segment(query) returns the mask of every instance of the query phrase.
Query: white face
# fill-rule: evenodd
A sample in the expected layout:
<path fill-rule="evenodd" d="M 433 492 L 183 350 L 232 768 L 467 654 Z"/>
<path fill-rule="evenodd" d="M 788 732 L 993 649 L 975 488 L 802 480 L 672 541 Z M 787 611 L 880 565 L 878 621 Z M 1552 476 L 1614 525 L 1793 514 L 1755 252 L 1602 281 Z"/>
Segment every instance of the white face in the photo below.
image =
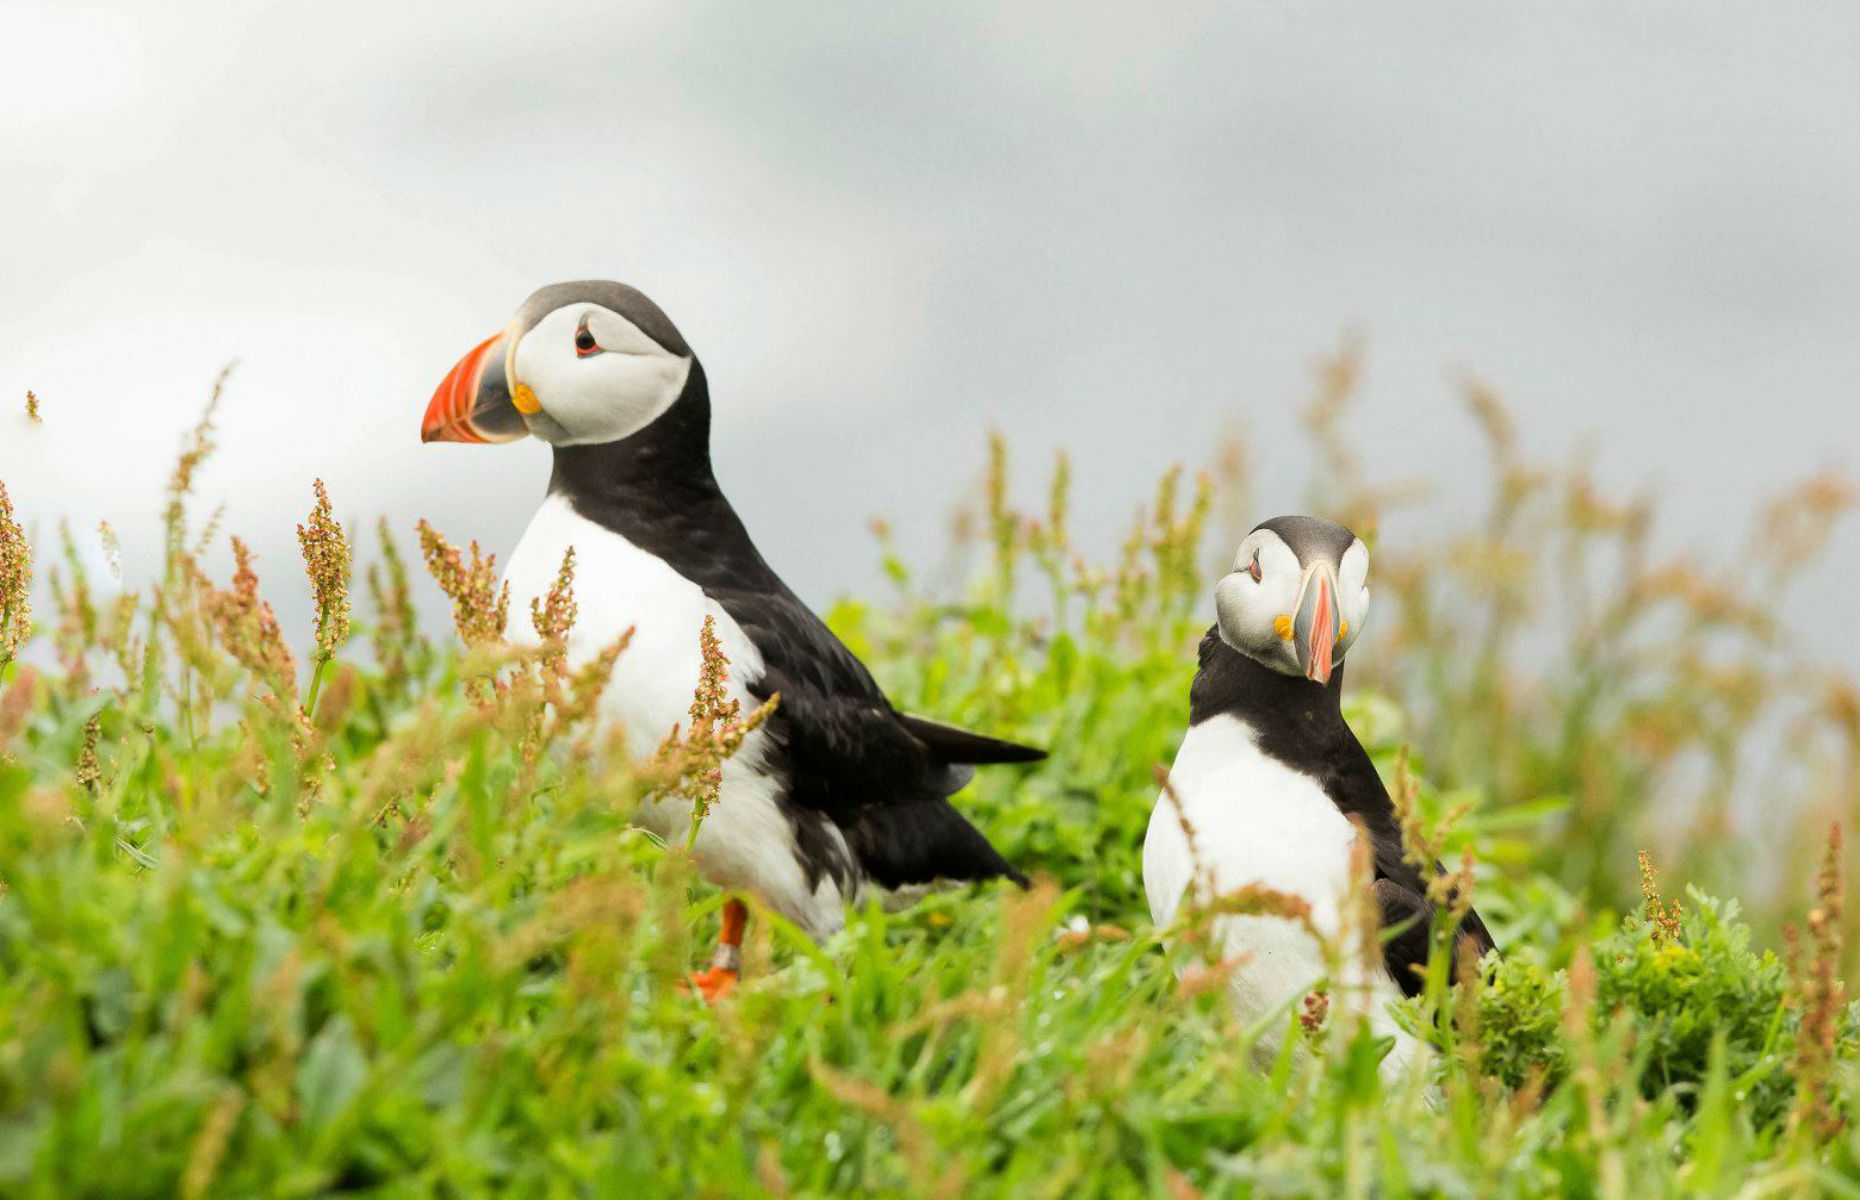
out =
<path fill-rule="evenodd" d="M 1368 554 L 1361 540 L 1353 540 L 1339 561 L 1302 562 L 1276 531 L 1261 528 L 1248 535 L 1240 545 L 1232 572 L 1216 585 L 1216 603 L 1220 636 L 1228 645 L 1273 670 L 1292 676 L 1306 675 L 1311 653 L 1306 638 L 1313 594 L 1323 576 L 1334 590 L 1337 615 L 1332 661 L 1340 662 L 1358 635 L 1366 619 L 1369 597 L 1367 586 Z M 1301 605 L 1307 617 L 1301 621 Z"/>
<path fill-rule="evenodd" d="M 1358 635 L 1366 620 L 1370 594 L 1366 584 L 1369 562 L 1367 548 L 1358 540 L 1353 542 L 1342 557 L 1338 572 L 1338 593 L 1341 616 L 1340 636 L 1335 652 L 1336 658 L 1340 661 Z"/>
<path fill-rule="evenodd" d="M 520 337 L 506 361 L 512 395 L 532 434 L 555 445 L 598 444 L 622 440 L 651 424 L 679 398 L 689 375 L 693 359 L 668 351 L 626 318 L 593 302 L 578 302 L 551 311 Z"/>

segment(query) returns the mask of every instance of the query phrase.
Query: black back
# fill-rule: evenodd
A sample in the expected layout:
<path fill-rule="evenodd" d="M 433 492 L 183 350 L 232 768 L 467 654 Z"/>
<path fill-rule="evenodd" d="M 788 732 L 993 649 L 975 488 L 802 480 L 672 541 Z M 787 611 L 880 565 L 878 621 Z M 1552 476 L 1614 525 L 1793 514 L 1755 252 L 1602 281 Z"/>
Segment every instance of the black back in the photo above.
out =
<path fill-rule="evenodd" d="M 1397 984 L 1408 995 L 1418 994 L 1428 953 L 1428 934 L 1435 907 L 1426 897 L 1426 882 L 1403 856 L 1400 830 L 1391 799 L 1370 758 L 1340 713 L 1343 663 L 1336 666 L 1327 685 L 1276 672 L 1239 653 L 1222 640 L 1217 627 L 1209 630 L 1199 649 L 1199 669 L 1191 688 L 1190 726 L 1223 714 L 1238 717 L 1256 732 L 1261 751 L 1317 781 L 1342 814 L 1358 823 L 1370 840 L 1374 855 L 1375 891 L 1386 933 L 1385 964 Z M 1467 942 L 1478 955 L 1495 948 L 1490 933 L 1476 911 L 1469 911 L 1456 934 L 1456 952 Z"/>
<path fill-rule="evenodd" d="M 865 667 L 767 565 L 714 478 L 708 449 L 710 416 L 707 382 L 702 366 L 694 358 L 684 391 L 668 410 L 647 428 L 617 443 L 557 447 L 549 492 L 566 498 L 577 512 L 658 557 L 720 604 L 760 651 L 766 673 L 750 688 L 761 700 L 779 692 L 781 701 L 768 726 L 788 782 L 784 801 L 812 885 L 824 871 L 846 888 L 856 865 L 842 859 L 823 821 L 838 827 L 863 872 L 889 889 L 938 879 L 973 880 L 1002 876 L 1026 882 L 945 799 L 970 778 L 969 764 L 1037 760 L 1042 752 L 908 717 L 896 711 Z"/>

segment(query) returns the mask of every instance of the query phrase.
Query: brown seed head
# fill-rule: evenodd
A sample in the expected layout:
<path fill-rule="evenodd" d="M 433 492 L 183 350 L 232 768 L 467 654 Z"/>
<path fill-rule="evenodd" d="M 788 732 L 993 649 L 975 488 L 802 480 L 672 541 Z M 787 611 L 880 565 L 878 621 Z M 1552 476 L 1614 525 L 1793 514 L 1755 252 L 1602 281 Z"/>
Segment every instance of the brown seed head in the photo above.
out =
<path fill-rule="evenodd" d="M 228 363 L 220 372 L 215 380 L 207 403 L 198 422 L 186 435 L 168 487 L 168 500 L 163 514 L 171 565 L 185 552 L 186 525 L 186 499 L 193 492 L 195 472 L 214 449 L 214 418 L 234 364 Z"/>
<path fill-rule="evenodd" d="M 1303 1032 L 1309 1037 L 1316 1038 L 1322 1034 L 1329 1011 L 1330 999 L 1327 991 L 1321 989 L 1307 994 L 1303 1002 L 1299 1020 Z"/>
<path fill-rule="evenodd" d="M 1844 910 L 1841 826 L 1833 824 L 1816 887 L 1816 902 L 1807 915 L 1809 957 L 1795 986 L 1802 1014 L 1796 1040 L 1794 1069 L 1798 1087 L 1792 1123 L 1820 1142 L 1830 1139 L 1843 1128 L 1835 1069 L 1840 1025 L 1846 1005 L 1845 987 L 1839 973 L 1842 951 L 1842 918 Z"/>
<path fill-rule="evenodd" d="M 565 553 L 556 578 L 545 597 L 531 599 L 531 623 L 544 643 L 543 664 L 552 670 L 559 670 L 564 658 L 566 638 L 578 615 L 573 590 L 575 551 L 571 546 Z"/>
<path fill-rule="evenodd" d="M 349 590 L 352 569 L 350 548 L 341 524 L 335 520 L 324 483 L 318 478 L 313 485 L 316 501 L 306 523 L 297 525 L 297 533 L 317 612 L 316 638 L 318 656 L 327 661 L 349 637 L 351 616 Z"/>
<path fill-rule="evenodd" d="M 1655 944 L 1677 943 L 1680 939 L 1682 910 L 1679 902 L 1664 903 L 1656 883 L 1657 873 L 1646 850 L 1641 850 L 1638 854 L 1644 917 L 1649 927 L 1649 934 Z"/>
<path fill-rule="evenodd" d="M 741 716 L 741 702 L 728 695 L 729 662 L 716 635 L 714 618 L 707 615 L 700 630 L 701 669 L 690 710 L 689 730 L 682 737 L 675 727 L 655 755 L 654 766 L 670 775 L 669 793 L 692 801 L 695 821 L 701 821 L 718 799 L 722 778 L 722 763 L 737 751 L 748 734 L 769 718 L 780 700 L 776 695 L 746 717 Z"/>
<path fill-rule="evenodd" d="M 495 555 L 484 555 L 475 540 L 470 544 L 471 562 L 467 566 L 460 552 L 423 518 L 417 526 L 424 558 L 435 581 L 453 602 L 455 626 L 462 641 L 468 646 L 481 646 L 501 641 L 507 626 L 509 599 L 508 585 L 498 585 Z"/>
<path fill-rule="evenodd" d="M 1842 516 L 1860 502 L 1860 488 L 1850 479 L 1836 473 L 1823 473 L 1803 481 L 1766 505 L 1757 528 L 1761 535 L 1752 540 L 1754 548 L 1782 572 L 1793 571 L 1817 559 Z"/>
<path fill-rule="evenodd" d="M 30 633 L 32 625 L 32 610 L 29 591 L 32 575 L 31 548 L 23 529 L 17 521 L 4 482 L 0 482 L 0 667 L 11 661 Z"/>
<path fill-rule="evenodd" d="M 98 527 L 98 533 L 105 556 L 107 565 L 112 575 L 119 583 L 122 579 L 121 554 L 121 544 L 117 533 L 107 520 L 100 520 Z"/>
<path fill-rule="evenodd" d="M 94 715 L 86 722 L 80 755 L 75 768 L 75 782 L 93 796 L 99 793 L 102 783 L 102 774 L 100 761 L 96 752 L 101 730 L 100 715 Z"/>
<path fill-rule="evenodd" d="M 405 565 L 385 517 L 377 523 L 377 534 L 381 552 L 379 561 L 368 566 L 366 580 L 375 615 L 372 634 L 375 655 L 390 686 L 397 686 L 411 674 L 411 660 L 424 653 L 425 647 L 420 633 Z"/>
<path fill-rule="evenodd" d="M 285 642 L 271 605 L 258 596 L 258 581 L 249 547 L 237 537 L 231 539 L 237 567 L 229 589 L 220 590 L 201 580 L 202 604 L 227 652 L 281 697 L 294 700 L 296 692 L 294 658 Z"/>

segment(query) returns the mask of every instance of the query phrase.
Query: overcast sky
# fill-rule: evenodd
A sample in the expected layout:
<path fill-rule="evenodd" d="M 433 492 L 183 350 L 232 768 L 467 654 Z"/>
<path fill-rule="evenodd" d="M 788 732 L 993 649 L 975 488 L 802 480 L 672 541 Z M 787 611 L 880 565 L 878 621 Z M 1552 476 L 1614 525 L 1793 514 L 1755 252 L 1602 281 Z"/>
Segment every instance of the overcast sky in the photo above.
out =
<path fill-rule="evenodd" d="M 152 555 L 161 481 L 218 365 L 240 358 L 204 491 L 265 553 L 283 609 L 302 610 L 291 533 L 320 474 L 348 516 L 385 512 L 403 530 L 418 516 L 507 552 L 540 497 L 546 447 L 421 447 L 418 418 L 443 373 L 543 282 L 596 275 L 634 282 L 665 306 L 707 365 L 720 476 L 772 563 L 815 604 L 876 579 L 866 517 L 885 514 L 919 553 L 938 543 L 950 505 L 973 490 L 988 427 L 1001 427 L 1027 463 L 1071 449 L 1086 528 L 1108 536 L 1171 461 L 1207 462 L 1223 429 L 1245 426 L 1260 456 L 1262 512 L 1299 506 L 1308 460 L 1292 419 L 1315 357 L 1352 327 L 1368 335 L 1370 384 L 1358 439 L 1376 464 L 1437 479 L 1450 502 L 1478 445 L 1448 379 L 1470 366 L 1514 401 L 1530 449 L 1557 455 L 1591 435 L 1606 480 L 1665 488 L 1673 540 L 1709 549 L 1766 493 L 1809 470 L 1860 461 L 1860 6 L 1799 0 L 1705 7 L 1693 3 L 913 4 L 120 4 L 0 0 L 0 473 L 37 526 L 113 520 L 134 564 Z M 1823 632 L 1860 586 L 1860 529 L 1846 528 L 1802 604 Z M 27 387 L 42 396 L 47 425 L 31 431 L 17 414 Z M 1825 636 L 1860 663 L 1860 641 L 1839 621 Z"/>

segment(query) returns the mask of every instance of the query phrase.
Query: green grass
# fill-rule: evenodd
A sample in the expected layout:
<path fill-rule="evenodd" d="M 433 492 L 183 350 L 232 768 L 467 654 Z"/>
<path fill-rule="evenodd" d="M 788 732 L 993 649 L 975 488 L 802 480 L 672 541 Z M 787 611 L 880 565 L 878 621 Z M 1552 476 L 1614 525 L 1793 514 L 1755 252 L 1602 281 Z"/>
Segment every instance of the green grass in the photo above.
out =
<path fill-rule="evenodd" d="M 1860 1195 L 1860 1142 L 1842 1126 L 1858 1040 L 1841 993 L 1840 855 L 1817 887 L 1797 873 L 1757 928 L 1814 908 L 1792 956 L 1762 950 L 1734 906 L 1687 893 L 1681 916 L 1643 910 L 1626 833 L 1653 803 L 1662 764 L 1636 721 L 1603 716 L 1589 671 L 1468 694 L 1460 650 L 1393 553 L 1374 617 L 1393 632 L 1363 641 L 1348 713 L 1386 773 L 1409 747 L 1430 819 L 1472 802 L 1444 843 L 1479 860 L 1477 897 L 1507 955 L 1458 988 L 1437 987 L 1404 1017 L 1442 1047 L 1433 1082 L 1389 1088 L 1374 1069 L 1380 1047 L 1345 1021 L 1284 1039 L 1295 1051 L 1264 1062 L 1210 987 L 1191 923 L 1167 939 L 1148 923 L 1137 864 L 1156 779 L 1179 738 L 1220 537 L 1205 529 L 1232 493 L 1165 482 L 1115 562 L 1083 565 L 1067 541 L 1063 477 L 1038 516 L 1011 511 L 998 447 L 973 575 L 953 588 L 928 589 L 891 559 L 892 596 L 837 605 L 829 619 L 903 707 L 1054 748 L 1046 764 L 984 771 L 961 804 L 1038 886 L 938 896 L 901 915 L 855 912 L 844 935 L 819 948 L 761 911 L 752 919 L 745 987 L 712 1011 L 677 986 L 704 959 L 720 896 L 696 880 L 683 853 L 628 827 L 633 802 L 688 762 L 629 770 L 579 703 L 589 688 L 536 659 L 420 633 L 395 567 L 380 564 L 354 619 L 373 644 L 337 646 L 309 718 L 299 714 L 316 647 L 287 652 L 254 587 L 213 585 L 197 569 L 182 520 L 193 465 L 178 473 L 167 579 L 130 603 L 100 612 L 68 563 L 36 630 L 56 668 L 0 672 L 0 1196 L 622 1196 L 677 1195 L 1219 1196 Z M 1543 741 L 1487 749 L 1441 728 L 1502 691 Z M 1549 785 L 1582 749 L 1620 812 L 1588 831 L 1581 795 Z M 489 600 L 462 565 L 452 583 L 479 621 Z M 1513 671 L 1484 641 L 1473 671 Z"/>

